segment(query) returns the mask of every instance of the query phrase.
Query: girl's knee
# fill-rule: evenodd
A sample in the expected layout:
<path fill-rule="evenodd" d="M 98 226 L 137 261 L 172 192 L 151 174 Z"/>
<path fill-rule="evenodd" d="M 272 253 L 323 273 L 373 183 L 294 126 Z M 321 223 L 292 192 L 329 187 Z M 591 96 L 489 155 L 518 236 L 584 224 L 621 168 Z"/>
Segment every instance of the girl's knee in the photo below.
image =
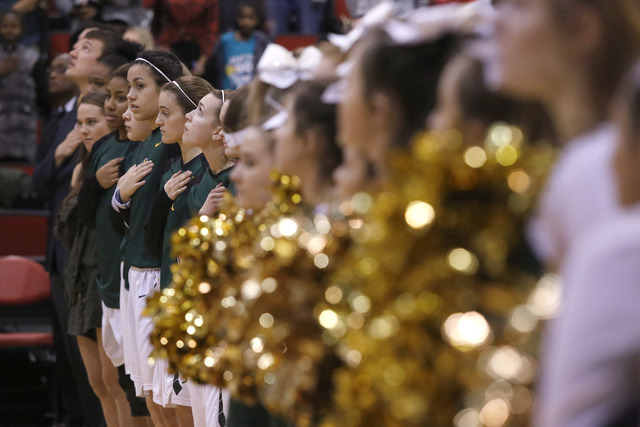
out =
<path fill-rule="evenodd" d="M 94 369 L 92 373 L 91 370 L 87 370 L 88 377 L 90 385 L 94 392 L 99 398 L 103 398 L 109 394 L 100 369 Z"/>

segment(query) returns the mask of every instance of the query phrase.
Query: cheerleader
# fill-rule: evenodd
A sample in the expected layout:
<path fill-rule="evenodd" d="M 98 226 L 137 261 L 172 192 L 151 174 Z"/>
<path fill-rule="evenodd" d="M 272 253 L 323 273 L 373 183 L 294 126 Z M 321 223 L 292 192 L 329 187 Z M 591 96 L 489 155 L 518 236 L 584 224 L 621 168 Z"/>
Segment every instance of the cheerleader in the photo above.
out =
<path fill-rule="evenodd" d="M 274 167 L 274 156 L 275 140 L 272 132 L 266 131 L 259 127 L 253 126 L 247 129 L 240 147 L 240 157 L 230 177 L 236 190 L 236 202 L 239 207 L 249 210 L 258 211 L 264 207 L 272 198 L 270 187 L 270 173 Z"/>
<path fill-rule="evenodd" d="M 161 86 L 183 75 L 182 65 L 175 55 L 162 51 L 145 51 L 132 63 L 127 75 L 127 82 L 130 89 L 127 96 L 131 116 L 138 122 L 147 122 L 151 132 L 140 146 L 124 160 L 126 172 L 119 180 L 112 201 L 113 210 L 119 213 L 128 227 L 122 249 L 123 279 L 121 290 L 121 311 L 123 326 L 123 341 L 125 356 L 125 366 L 135 384 L 137 396 L 145 396 L 152 419 L 157 425 L 176 425 L 175 410 L 156 405 L 153 400 L 153 390 L 154 368 L 147 362 L 152 349 L 148 336 L 153 326 L 151 319 L 142 315 L 148 297 L 159 290 L 160 259 L 148 250 L 144 242 L 144 228 L 148 219 L 150 206 L 156 194 L 163 171 L 163 164 L 176 155 L 177 146 L 163 144 L 161 134 L 155 123 L 158 113 L 158 99 Z M 122 304 L 123 299 L 129 300 Z"/>
<path fill-rule="evenodd" d="M 620 132 L 614 151 L 614 186 L 619 212 L 580 237 L 570 252 L 563 270 L 566 287 L 562 310 L 554 322 L 555 339 L 546 350 L 543 389 L 534 425 L 547 427 L 570 426 L 636 426 L 640 419 L 639 403 L 640 399 L 640 336 L 637 326 L 640 320 L 637 302 L 640 297 L 640 265 L 637 261 L 640 254 L 640 192 L 637 184 L 640 179 L 638 164 L 640 157 L 638 115 L 640 111 L 640 64 L 633 67 L 631 76 L 621 89 L 615 103 L 614 118 Z"/>
<path fill-rule="evenodd" d="M 301 192 L 304 202 L 312 206 L 316 206 L 330 201 L 333 197 L 334 186 L 332 180 L 332 174 L 341 161 L 342 153 L 336 141 L 336 105 L 321 102 L 322 95 L 326 88 L 324 84 L 317 82 L 300 82 L 285 103 L 287 119 L 282 127 L 278 128 L 275 132 L 276 143 L 275 148 L 275 165 L 277 170 L 285 174 L 298 176 L 300 178 Z"/>
<path fill-rule="evenodd" d="M 390 148 L 408 146 L 416 134 L 425 128 L 427 117 L 436 104 L 437 81 L 448 59 L 454 50 L 456 42 L 452 36 L 446 34 L 432 40 L 407 44 L 394 43 L 392 39 L 384 30 L 374 30 L 354 47 L 349 55 L 350 69 L 346 77 L 347 83 L 338 106 L 338 138 L 344 149 L 352 145 L 373 164 L 379 185 L 385 181 L 386 159 Z"/>
<path fill-rule="evenodd" d="M 489 75 L 502 92 L 521 98 L 539 100 L 548 110 L 560 143 L 563 148 L 541 199 L 537 214 L 529 233 L 534 250 L 550 269 L 560 269 L 575 237 L 604 220 L 616 210 L 612 165 L 615 129 L 608 121 L 608 113 L 612 94 L 624 73 L 640 52 L 640 4 L 633 0 L 596 0 L 585 2 L 576 0 L 544 1 L 525 0 L 520 2 L 502 2 L 498 4 L 495 23 L 496 55 L 491 65 Z"/>

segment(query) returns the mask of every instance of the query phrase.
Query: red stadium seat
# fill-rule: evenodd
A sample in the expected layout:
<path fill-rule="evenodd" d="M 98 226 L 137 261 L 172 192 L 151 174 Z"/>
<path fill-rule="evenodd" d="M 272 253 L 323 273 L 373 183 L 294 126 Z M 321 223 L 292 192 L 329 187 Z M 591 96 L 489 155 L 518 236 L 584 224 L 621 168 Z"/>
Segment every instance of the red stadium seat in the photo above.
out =
<path fill-rule="evenodd" d="M 27 306 L 50 299 L 50 283 L 48 274 L 41 265 L 29 259 L 18 256 L 7 256 L 0 259 L 0 305 L 7 306 Z M 17 332 L 0 332 L 0 348 L 52 347 L 53 343 L 53 337 L 51 332 L 43 332 L 39 331 L 27 332 L 20 331 L 16 325 Z M 0 324 L 2 330 L 6 330 L 5 326 Z"/>
<path fill-rule="evenodd" d="M 339 19 L 343 19 L 344 18 L 349 19 L 351 16 L 345 0 L 336 0 L 335 3 L 335 17 Z"/>
<path fill-rule="evenodd" d="M 275 39 L 275 43 L 280 45 L 286 48 L 291 51 L 313 45 L 317 42 L 318 38 L 316 35 L 285 34 L 287 35 L 280 35 Z"/>
<path fill-rule="evenodd" d="M 50 41 L 49 52 L 49 57 L 52 58 L 60 54 L 69 52 L 70 48 L 70 34 L 67 32 L 51 32 L 49 40 Z"/>
<path fill-rule="evenodd" d="M 43 260 L 46 253 L 46 248 L 48 232 L 48 212 L 39 210 L 0 210 L 0 234 L 2 237 L 0 240 L 0 256 L 11 255 L 18 255 L 40 260 Z"/>

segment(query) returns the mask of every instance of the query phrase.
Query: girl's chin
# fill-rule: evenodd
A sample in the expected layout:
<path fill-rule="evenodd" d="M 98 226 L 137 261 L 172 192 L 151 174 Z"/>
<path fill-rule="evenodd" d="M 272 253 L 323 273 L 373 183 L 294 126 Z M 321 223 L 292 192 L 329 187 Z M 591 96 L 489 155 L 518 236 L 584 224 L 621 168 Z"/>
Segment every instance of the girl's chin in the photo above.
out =
<path fill-rule="evenodd" d="M 235 159 L 239 158 L 239 154 L 241 154 L 235 150 L 230 150 L 226 149 L 224 153 L 227 158 L 231 159 Z"/>

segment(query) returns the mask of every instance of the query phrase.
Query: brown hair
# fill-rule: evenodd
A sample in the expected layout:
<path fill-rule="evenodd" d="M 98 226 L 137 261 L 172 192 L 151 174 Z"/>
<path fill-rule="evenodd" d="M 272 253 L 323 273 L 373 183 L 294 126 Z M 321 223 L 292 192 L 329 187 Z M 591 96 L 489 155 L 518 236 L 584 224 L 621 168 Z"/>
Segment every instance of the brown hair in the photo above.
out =
<path fill-rule="evenodd" d="M 616 106 L 620 105 L 625 109 L 626 109 L 630 119 L 630 128 L 626 130 L 636 133 L 640 130 L 640 120 L 636 119 L 640 117 L 640 61 L 633 64 L 630 70 L 626 75 L 616 93 Z M 634 140 L 640 148 L 640 141 L 636 141 L 635 137 Z"/>
<path fill-rule="evenodd" d="M 300 82 L 292 96 L 293 102 L 292 111 L 296 124 L 295 131 L 297 135 L 302 136 L 311 129 L 319 136 L 319 140 L 322 146 L 318 158 L 321 174 L 320 179 L 330 180 L 332 172 L 339 166 L 342 160 L 342 151 L 336 140 L 337 131 L 336 104 L 321 102 L 322 96 L 327 87 L 328 82 Z"/>
<path fill-rule="evenodd" d="M 80 175 L 80 184 L 76 187 L 72 187 L 69 193 L 61 203 L 61 207 L 65 205 L 79 193 L 84 180 L 84 172 L 88 168 L 91 157 L 91 153 L 86 150 L 84 144 L 80 144 L 78 148 L 79 152 L 76 165 L 81 163 L 82 167 L 82 171 Z M 104 103 L 107 96 L 104 92 L 92 92 L 82 96 L 78 103 L 78 106 L 84 104 L 98 106 L 104 114 Z"/>
<path fill-rule="evenodd" d="M 545 141 L 550 142 L 555 140 L 555 136 L 552 123 L 547 111 L 538 101 L 516 99 L 490 89 L 485 82 L 483 65 L 482 61 L 465 53 L 460 53 L 450 61 L 460 61 L 463 67 L 456 82 L 456 96 L 461 112 L 462 121 L 477 120 L 486 128 L 496 122 L 503 121 L 518 126 L 523 132 L 528 142 Z"/>
<path fill-rule="evenodd" d="M 263 82 L 256 78 L 249 85 L 249 92 L 247 102 L 248 120 L 253 125 L 260 125 L 280 111 L 273 104 L 279 104 L 282 106 L 284 98 L 295 88 L 295 83 L 291 88 L 280 89 Z"/>
<path fill-rule="evenodd" d="M 104 103 L 107 96 L 104 92 L 92 92 L 83 96 L 80 100 L 78 105 L 84 104 L 88 104 L 93 105 L 100 107 L 104 112 Z"/>
<path fill-rule="evenodd" d="M 174 80 L 184 75 L 183 66 L 177 56 L 171 52 L 159 50 L 151 50 L 147 51 L 143 51 L 134 62 L 133 64 L 142 66 L 148 69 L 152 76 L 157 86 L 158 90 L 169 80 Z M 150 62 L 153 66 L 149 64 Z M 163 73 L 162 75 L 159 71 Z"/>
<path fill-rule="evenodd" d="M 397 110 L 400 122 L 396 124 L 390 143 L 396 146 L 402 146 L 410 143 L 414 135 L 425 127 L 426 119 L 436 103 L 437 85 L 442 71 L 449 58 L 455 50 L 457 41 L 452 35 L 445 35 L 435 40 L 415 45 L 393 45 L 385 31 L 379 30 L 372 33 L 370 37 L 365 41 L 357 72 L 361 73 L 364 85 L 364 95 L 369 102 L 373 94 L 380 93 L 387 95 Z"/>
<path fill-rule="evenodd" d="M 176 101 L 181 108 L 184 114 L 188 113 L 195 109 L 202 98 L 212 91 L 213 89 L 210 83 L 200 77 L 192 76 L 184 76 L 178 78 L 174 81 L 166 84 L 162 87 L 162 91 L 166 91 L 172 93 L 175 97 Z"/>
<path fill-rule="evenodd" d="M 226 102 L 228 105 L 223 124 L 224 130 L 228 132 L 236 132 L 249 126 L 249 119 L 247 109 L 247 104 L 249 93 L 249 86 L 245 85 L 238 89 L 228 96 L 228 100 Z M 227 96 L 227 92 L 225 92 L 225 99 Z"/>
<path fill-rule="evenodd" d="M 229 99 L 230 99 L 235 92 L 234 90 L 222 90 L 213 88 L 210 92 L 214 97 L 220 101 L 219 107 L 216 108 L 215 116 L 217 117 L 218 121 L 220 121 L 220 114 L 223 104 Z"/>
<path fill-rule="evenodd" d="M 620 81 L 640 52 L 640 3 L 636 0 L 548 0 L 557 20 L 557 25 L 561 28 L 566 28 L 576 7 L 590 7 L 600 16 L 603 30 L 602 46 L 589 65 L 592 83 L 591 87 L 595 92 L 604 114 L 615 91 Z"/>
<path fill-rule="evenodd" d="M 111 78 L 121 78 L 125 80 L 126 82 L 128 72 L 132 64 L 131 63 L 127 63 L 120 66 L 113 71 L 111 75 Z"/>

